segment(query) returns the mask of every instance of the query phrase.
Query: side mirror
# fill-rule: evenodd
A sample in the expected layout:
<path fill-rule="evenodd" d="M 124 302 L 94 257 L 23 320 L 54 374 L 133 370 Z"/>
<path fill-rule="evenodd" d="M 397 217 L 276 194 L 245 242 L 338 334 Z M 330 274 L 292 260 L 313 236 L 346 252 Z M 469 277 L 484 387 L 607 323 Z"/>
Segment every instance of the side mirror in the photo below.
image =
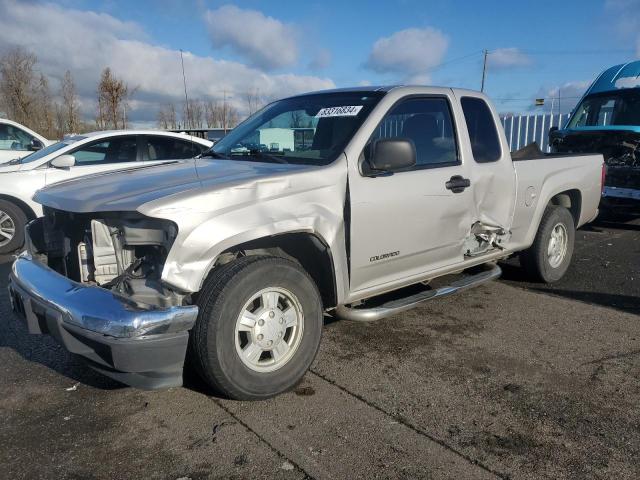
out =
<path fill-rule="evenodd" d="M 376 140 L 372 143 L 368 162 L 372 171 L 392 172 L 412 167 L 416 164 L 416 152 L 414 143 L 411 140 L 402 138 L 389 138 Z"/>
<path fill-rule="evenodd" d="M 61 169 L 66 169 L 75 166 L 75 158 L 73 155 L 65 154 L 54 159 L 50 162 L 50 166 Z"/>
<path fill-rule="evenodd" d="M 550 137 L 554 132 L 555 132 L 559 130 L 559 127 L 555 126 L 553 126 L 551 127 L 550 128 L 548 133 Z"/>
<path fill-rule="evenodd" d="M 39 140 L 34 138 L 31 142 L 29 146 L 29 150 L 32 151 L 37 151 L 42 149 L 43 147 L 44 149 L 44 144 Z"/>

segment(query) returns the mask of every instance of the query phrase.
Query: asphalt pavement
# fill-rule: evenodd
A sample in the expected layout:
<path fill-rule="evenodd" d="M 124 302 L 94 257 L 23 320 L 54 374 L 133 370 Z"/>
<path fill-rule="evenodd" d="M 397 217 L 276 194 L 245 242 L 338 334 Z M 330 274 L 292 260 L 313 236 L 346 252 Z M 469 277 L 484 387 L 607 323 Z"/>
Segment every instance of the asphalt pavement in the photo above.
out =
<path fill-rule="evenodd" d="M 190 376 L 185 387 L 148 393 L 123 386 L 96 373 L 60 348 L 50 337 L 29 336 L 23 326 L 13 317 L 5 290 L 9 261 L 0 266 L 0 464 L 3 478 L 119 478 L 197 479 L 212 478 L 550 478 L 640 478 L 640 221 L 608 222 L 579 230 L 573 264 L 565 279 L 553 286 L 528 283 L 517 268 L 517 259 L 504 263 L 504 279 L 372 324 L 328 320 L 320 352 L 310 372 L 294 391 L 264 402 L 234 402 L 211 396 L 197 379 Z"/>

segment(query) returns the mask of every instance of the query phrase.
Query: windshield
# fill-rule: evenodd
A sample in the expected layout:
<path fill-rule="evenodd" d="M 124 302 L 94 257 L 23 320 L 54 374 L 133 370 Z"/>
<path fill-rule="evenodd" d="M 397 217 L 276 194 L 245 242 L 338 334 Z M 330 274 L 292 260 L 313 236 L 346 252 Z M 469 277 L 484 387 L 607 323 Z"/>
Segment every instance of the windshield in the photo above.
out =
<path fill-rule="evenodd" d="M 316 165 L 325 165 L 331 163 L 341 153 L 348 142 L 370 112 L 384 94 L 383 92 L 339 92 L 307 95 L 274 102 L 245 121 L 217 143 L 211 150 L 203 155 L 222 158 Z"/>
<path fill-rule="evenodd" d="M 79 135 L 73 136 L 65 136 L 63 140 L 59 142 L 55 143 L 33 153 L 27 156 L 17 160 L 20 163 L 28 163 L 39 160 L 45 157 L 50 154 L 62 149 L 79 141 L 86 139 L 88 137 Z"/>
<path fill-rule="evenodd" d="M 27 163 L 39 160 L 52 153 L 65 147 L 70 144 L 62 141 L 48 146 L 37 151 L 27 156 L 20 159 L 20 163 Z"/>
<path fill-rule="evenodd" d="M 629 89 L 619 91 L 600 93 L 587 96 L 578 107 L 569 124 L 569 128 L 615 126 L 640 126 L 640 89 Z"/>

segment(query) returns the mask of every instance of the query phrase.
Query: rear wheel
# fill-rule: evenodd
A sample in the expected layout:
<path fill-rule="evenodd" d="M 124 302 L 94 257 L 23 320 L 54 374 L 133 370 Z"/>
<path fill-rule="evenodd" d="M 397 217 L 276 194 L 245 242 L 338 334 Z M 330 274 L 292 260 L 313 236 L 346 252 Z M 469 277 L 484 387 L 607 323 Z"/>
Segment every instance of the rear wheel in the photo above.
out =
<path fill-rule="evenodd" d="M 297 264 L 287 259 L 274 257 L 252 256 L 241 258 L 216 269 L 205 282 L 198 303 L 200 313 L 190 338 L 190 355 L 198 373 L 210 386 L 230 398 L 242 400 L 264 399 L 286 391 L 297 384 L 311 365 L 319 346 L 323 322 L 322 304 L 318 290 L 309 275 Z"/>
<path fill-rule="evenodd" d="M 575 237 L 575 227 L 572 215 L 566 208 L 559 206 L 550 206 L 545 210 L 534 241 L 531 247 L 520 254 L 521 264 L 529 276 L 536 280 L 551 283 L 558 281 L 564 276 L 570 264 L 573 252 Z"/>
<path fill-rule="evenodd" d="M 27 217 L 22 209 L 13 203 L 5 200 L 0 200 L 0 254 L 4 254 L 11 253 L 24 245 L 24 229 L 27 222 Z"/>

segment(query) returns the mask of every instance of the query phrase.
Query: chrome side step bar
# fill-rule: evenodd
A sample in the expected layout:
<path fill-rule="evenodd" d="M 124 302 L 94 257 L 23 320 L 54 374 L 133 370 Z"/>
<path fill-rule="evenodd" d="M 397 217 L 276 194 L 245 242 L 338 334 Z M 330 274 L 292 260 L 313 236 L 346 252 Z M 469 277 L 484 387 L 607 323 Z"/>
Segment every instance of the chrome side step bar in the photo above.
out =
<path fill-rule="evenodd" d="M 341 319 L 363 322 L 372 322 L 410 309 L 421 303 L 432 299 L 449 295 L 471 288 L 475 287 L 487 282 L 499 278 L 502 272 L 499 266 L 494 265 L 489 268 L 478 273 L 461 279 L 454 282 L 449 285 L 432 290 L 425 291 L 402 298 L 389 301 L 376 307 L 368 308 L 366 306 L 352 307 L 341 305 L 336 308 L 336 315 Z"/>

